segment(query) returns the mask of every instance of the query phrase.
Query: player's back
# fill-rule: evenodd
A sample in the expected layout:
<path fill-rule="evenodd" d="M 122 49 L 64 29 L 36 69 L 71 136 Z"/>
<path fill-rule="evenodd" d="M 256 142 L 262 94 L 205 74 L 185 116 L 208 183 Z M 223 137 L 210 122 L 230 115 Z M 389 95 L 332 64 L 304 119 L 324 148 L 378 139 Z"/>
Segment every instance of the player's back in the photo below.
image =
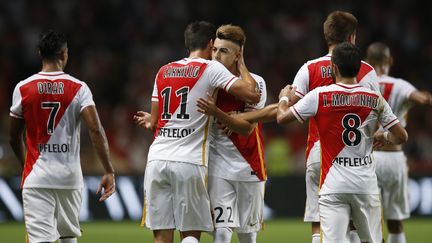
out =
<path fill-rule="evenodd" d="M 226 179 L 240 181 L 259 181 L 266 180 L 267 177 L 265 168 L 263 148 L 262 125 L 260 122 L 249 135 L 241 135 L 234 133 L 228 136 L 214 124 L 211 128 L 211 134 L 212 138 L 210 154 L 212 162 L 209 165 L 209 175 Z M 261 95 L 260 102 L 256 104 L 248 104 L 238 99 L 222 90 L 219 89 L 216 104 L 222 111 L 229 113 L 245 112 L 263 108 L 266 102 L 266 85 L 263 78 L 255 74 L 251 73 L 257 84 L 258 89 Z"/>
<path fill-rule="evenodd" d="M 201 165 L 207 165 L 209 145 L 209 140 L 208 136 L 209 128 L 209 117 L 197 111 L 196 105 L 198 98 L 206 97 L 206 93 L 213 94 L 216 88 L 221 88 L 228 90 L 237 78 L 228 71 L 220 63 L 199 58 L 185 58 L 181 60 L 167 64 L 160 69 L 156 77 L 152 100 L 159 103 L 158 123 L 155 134 L 155 139 L 150 148 L 148 160 L 165 160 L 185 162 Z"/>
<path fill-rule="evenodd" d="M 322 170 L 320 186 L 320 194 L 337 193 L 353 193 L 362 194 L 366 193 L 377 194 L 378 190 L 375 173 L 375 164 L 371 156 L 373 141 L 373 136 L 378 120 L 385 127 L 389 127 L 398 122 L 391 111 L 384 99 L 377 93 L 359 85 L 334 84 L 329 86 L 318 88 L 314 95 L 317 95 L 317 108 L 315 118 L 317 122 L 321 142 L 322 160 Z"/>
<path fill-rule="evenodd" d="M 24 119 L 26 126 L 26 138 L 27 150 L 25 166 L 23 173 L 23 187 L 33 187 L 54 188 L 73 189 L 82 187 L 82 176 L 79 153 L 80 149 L 80 112 L 87 106 L 94 104 L 90 90 L 84 82 L 62 72 L 40 72 L 19 83 L 14 90 L 13 103 L 11 110 L 11 116 Z"/>
<path fill-rule="evenodd" d="M 379 76 L 379 80 L 380 88 L 381 93 L 388 103 L 396 116 L 397 116 L 403 127 L 406 127 L 407 114 L 412 105 L 410 101 L 409 102 L 409 97 L 411 93 L 417 90 L 415 87 L 408 82 L 402 79 L 398 79 L 387 75 Z"/>
<path fill-rule="evenodd" d="M 293 82 L 293 86 L 296 86 L 296 95 L 302 98 L 309 92 L 319 87 L 326 86 L 334 84 L 331 72 L 331 54 L 306 62 L 299 70 Z M 363 61 L 362 60 L 357 79 L 358 83 L 362 86 L 367 87 L 375 91 L 379 91 L 378 79 L 372 66 Z M 309 162 L 309 156 L 312 149 L 319 149 L 319 136 L 315 119 L 311 118 L 309 122 L 309 134 L 307 144 L 306 157 Z M 319 153 L 314 153 L 314 158 L 311 158 L 311 161 L 318 162 L 321 160 L 318 156 Z"/>

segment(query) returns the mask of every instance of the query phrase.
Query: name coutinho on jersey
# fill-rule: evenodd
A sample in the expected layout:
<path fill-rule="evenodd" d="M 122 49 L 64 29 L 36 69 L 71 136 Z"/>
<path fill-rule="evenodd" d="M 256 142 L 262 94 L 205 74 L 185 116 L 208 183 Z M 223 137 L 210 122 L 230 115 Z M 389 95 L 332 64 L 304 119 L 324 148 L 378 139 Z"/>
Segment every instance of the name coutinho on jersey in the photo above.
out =
<path fill-rule="evenodd" d="M 328 95 L 323 95 L 323 106 L 326 107 L 330 106 L 334 107 L 343 106 L 357 106 L 368 107 L 374 109 L 378 106 L 378 98 L 379 97 L 365 94 L 341 94 L 335 93 L 337 94 L 331 94 L 331 98 L 330 102 L 328 101 L 327 96 Z"/>
<path fill-rule="evenodd" d="M 199 66 L 187 65 L 188 66 L 176 67 L 169 66 L 164 70 L 163 74 L 163 78 L 194 78 L 198 77 L 199 72 L 200 68 Z"/>
<path fill-rule="evenodd" d="M 39 144 L 38 149 L 39 147 L 39 152 L 60 153 L 66 153 L 70 152 L 70 145 L 68 144 Z"/>

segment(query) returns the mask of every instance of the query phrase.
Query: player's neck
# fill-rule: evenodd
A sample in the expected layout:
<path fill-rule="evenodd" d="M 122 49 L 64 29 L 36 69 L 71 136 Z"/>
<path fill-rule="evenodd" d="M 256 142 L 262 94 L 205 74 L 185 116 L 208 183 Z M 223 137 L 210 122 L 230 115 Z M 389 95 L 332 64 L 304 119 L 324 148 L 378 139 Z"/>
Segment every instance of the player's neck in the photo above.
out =
<path fill-rule="evenodd" d="M 237 67 L 237 64 L 236 63 L 234 64 L 230 67 L 228 69 L 231 73 L 237 77 L 241 76 L 240 75 L 240 72 Z"/>
<path fill-rule="evenodd" d="M 210 59 L 210 57 L 207 51 L 203 50 L 197 50 L 190 52 L 189 57 L 190 58 L 197 58 Z"/>
<path fill-rule="evenodd" d="M 345 77 L 341 77 L 338 81 L 337 79 L 337 83 L 345 84 L 349 85 L 353 85 L 358 83 L 356 77 L 351 78 Z"/>
<path fill-rule="evenodd" d="M 62 61 L 52 61 L 54 62 L 48 61 L 43 61 L 42 66 L 42 72 L 54 72 L 63 71 L 63 66 L 61 62 Z"/>
<path fill-rule="evenodd" d="M 379 76 L 388 75 L 389 71 L 389 67 L 387 66 L 375 66 L 374 68 L 376 72 L 377 76 Z"/>

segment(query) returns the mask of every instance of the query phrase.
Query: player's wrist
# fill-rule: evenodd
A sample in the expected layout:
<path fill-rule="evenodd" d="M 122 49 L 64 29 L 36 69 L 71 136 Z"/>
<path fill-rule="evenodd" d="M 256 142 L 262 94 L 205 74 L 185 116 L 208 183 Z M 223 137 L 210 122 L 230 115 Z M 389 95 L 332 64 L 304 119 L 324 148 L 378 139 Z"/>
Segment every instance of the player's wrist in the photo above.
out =
<path fill-rule="evenodd" d="M 287 96 L 283 96 L 279 99 L 279 103 L 283 103 L 284 102 L 289 103 L 290 101 L 289 97 Z"/>
<path fill-rule="evenodd" d="M 385 131 L 383 134 L 383 137 L 386 142 L 390 142 L 389 139 L 389 131 Z"/>

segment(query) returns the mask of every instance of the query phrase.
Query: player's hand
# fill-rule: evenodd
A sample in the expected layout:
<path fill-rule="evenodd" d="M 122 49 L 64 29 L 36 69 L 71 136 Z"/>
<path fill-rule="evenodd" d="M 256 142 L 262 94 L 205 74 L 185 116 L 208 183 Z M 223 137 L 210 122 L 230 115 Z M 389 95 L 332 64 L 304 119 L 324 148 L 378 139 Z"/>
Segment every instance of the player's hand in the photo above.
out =
<path fill-rule="evenodd" d="M 240 50 L 240 54 L 238 59 L 237 62 L 237 67 L 239 71 L 241 67 L 245 66 L 244 57 L 244 47 L 242 46 Z"/>
<path fill-rule="evenodd" d="M 97 195 L 101 194 L 99 201 L 100 202 L 104 201 L 113 194 L 116 190 L 115 180 L 114 173 L 107 173 L 102 177 L 101 182 L 96 193 Z"/>
<path fill-rule="evenodd" d="M 229 129 L 225 124 L 221 123 L 217 123 L 217 127 L 222 130 L 223 130 L 224 133 L 228 136 L 230 136 L 232 134 L 232 130 Z"/>
<path fill-rule="evenodd" d="M 139 126 L 143 127 L 143 128 L 151 130 L 152 129 L 151 122 L 151 114 L 143 111 L 139 111 L 134 115 L 133 119 L 135 123 Z"/>
<path fill-rule="evenodd" d="M 279 97 L 279 99 L 284 96 L 288 97 L 290 101 L 291 100 L 293 99 L 295 94 L 296 88 L 295 86 L 287 85 L 287 86 L 283 88 L 280 92 Z"/>
<path fill-rule="evenodd" d="M 198 112 L 208 115 L 214 115 L 216 111 L 217 107 L 216 107 L 214 98 L 208 93 L 207 94 L 207 99 L 200 98 L 197 100 Z"/>
<path fill-rule="evenodd" d="M 378 149 L 382 147 L 387 144 L 387 142 L 384 137 L 384 132 L 382 131 L 377 131 L 374 135 L 374 140 L 373 147 L 374 149 Z"/>

